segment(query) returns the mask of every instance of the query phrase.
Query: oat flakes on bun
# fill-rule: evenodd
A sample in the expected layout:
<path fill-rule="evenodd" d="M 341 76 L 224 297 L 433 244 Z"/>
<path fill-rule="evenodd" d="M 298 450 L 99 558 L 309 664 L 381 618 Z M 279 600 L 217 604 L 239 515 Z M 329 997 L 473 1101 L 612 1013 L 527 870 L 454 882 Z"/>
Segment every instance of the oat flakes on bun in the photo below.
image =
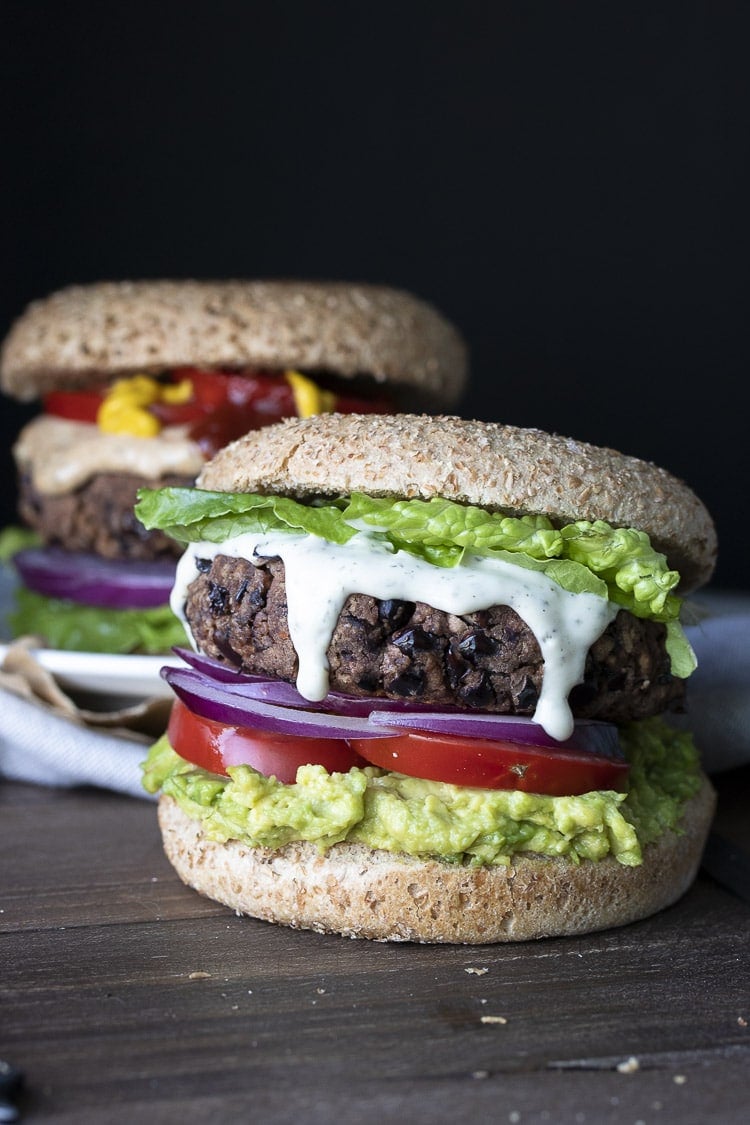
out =
<path fill-rule="evenodd" d="M 711 578 L 717 542 L 711 516 L 687 485 L 662 469 L 621 453 L 535 430 L 426 414 L 365 416 L 332 414 L 278 423 L 232 442 L 204 466 L 194 489 L 143 490 L 135 511 L 142 522 L 183 544 L 171 606 L 184 621 L 192 645 L 179 651 L 185 665 L 162 671 L 175 696 L 168 728 L 144 764 L 144 786 L 159 797 L 159 818 L 166 854 L 186 884 L 241 913 L 290 926 L 371 939 L 477 944 L 585 933 L 639 920 L 675 902 L 695 878 L 716 800 L 690 735 L 668 723 L 669 712 L 686 711 L 685 684 L 696 662 L 679 620 L 683 596 Z"/>
<path fill-rule="evenodd" d="M 167 605 L 180 546 L 159 531 L 147 532 L 132 514 L 138 487 L 191 486 L 204 464 L 220 447 L 248 431 L 288 417 L 328 411 L 366 413 L 397 409 L 444 409 L 459 400 L 467 377 L 467 351 L 458 330 L 429 304 L 408 293 L 383 286 L 340 282 L 163 280 L 101 283 L 69 287 L 31 304 L 11 328 L 0 355 L 0 389 L 21 402 L 40 401 L 41 411 L 20 433 L 13 449 L 19 477 L 19 516 L 40 544 L 13 556 L 22 584 L 12 623 L 14 632 L 40 634 L 51 647 L 115 652 L 165 651 L 183 635 Z"/>

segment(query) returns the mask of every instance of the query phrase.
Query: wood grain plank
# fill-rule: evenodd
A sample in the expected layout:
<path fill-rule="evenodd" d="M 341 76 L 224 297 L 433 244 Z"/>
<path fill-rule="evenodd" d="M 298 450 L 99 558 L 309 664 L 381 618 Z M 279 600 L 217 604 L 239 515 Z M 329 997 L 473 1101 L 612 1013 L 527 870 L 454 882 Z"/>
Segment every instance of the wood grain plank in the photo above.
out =
<path fill-rule="evenodd" d="M 153 804 L 91 791 L 63 793 L 8 784 L 0 791 L 0 1053 L 27 1073 L 26 1109 L 34 1120 L 97 1122 L 133 1120 L 133 1113 L 153 1121 L 244 1120 L 262 1113 L 264 1122 L 381 1122 L 407 1113 L 414 1122 L 463 1120 L 575 1121 L 744 1122 L 750 1045 L 750 907 L 704 874 L 677 905 L 642 923 L 580 938 L 484 947 L 388 945 L 299 932 L 239 917 L 182 887 L 161 853 Z M 732 829 L 747 843 L 750 830 L 735 809 L 738 778 L 732 778 Z"/>

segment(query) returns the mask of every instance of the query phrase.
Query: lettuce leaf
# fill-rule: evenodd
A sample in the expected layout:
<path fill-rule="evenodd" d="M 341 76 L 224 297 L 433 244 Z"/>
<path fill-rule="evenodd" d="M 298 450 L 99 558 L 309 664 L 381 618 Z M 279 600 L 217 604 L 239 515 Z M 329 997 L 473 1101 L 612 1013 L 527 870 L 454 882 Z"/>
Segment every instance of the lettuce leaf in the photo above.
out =
<path fill-rule="evenodd" d="M 521 552 L 537 560 L 561 555 L 562 537 L 545 516 L 512 517 L 498 513 L 490 513 L 478 507 L 459 504 L 445 499 L 435 498 L 426 501 L 415 499 L 397 501 L 353 493 L 343 514 L 345 519 L 354 525 L 382 532 L 398 547 L 422 554 L 421 548 L 443 548 L 446 552 L 446 565 L 456 565 L 467 548 L 476 554 L 489 554 L 499 550 Z"/>
<path fill-rule="evenodd" d="M 69 651 L 121 654 L 156 654 L 169 652 L 174 645 L 186 645 L 187 639 L 182 624 L 167 605 L 146 609 L 113 610 L 87 606 L 61 599 L 45 597 L 20 586 L 15 593 L 15 607 L 6 615 L 13 636 L 32 635 L 42 637 L 47 647 Z"/>
<path fill-rule="evenodd" d="M 358 532 L 344 521 L 340 508 L 335 505 L 305 505 L 286 497 L 217 492 L 187 488 L 170 487 L 156 490 L 140 489 L 134 513 L 147 530 L 158 528 L 179 542 L 223 542 L 240 534 L 281 530 L 305 531 L 336 543 L 345 543 Z"/>
<path fill-rule="evenodd" d="M 13 555 L 23 549 L 40 545 L 41 539 L 37 532 L 25 527 L 17 525 L 8 525 L 0 530 L 0 562 L 6 563 L 11 561 Z"/>

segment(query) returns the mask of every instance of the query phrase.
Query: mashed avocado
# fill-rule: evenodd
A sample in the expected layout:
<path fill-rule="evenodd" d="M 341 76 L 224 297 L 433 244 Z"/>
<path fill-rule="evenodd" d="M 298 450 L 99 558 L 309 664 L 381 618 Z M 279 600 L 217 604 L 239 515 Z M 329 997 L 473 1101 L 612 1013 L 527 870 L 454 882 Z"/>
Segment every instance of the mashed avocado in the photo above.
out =
<path fill-rule="evenodd" d="M 463 787 L 413 778 L 371 767 L 329 775 L 322 766 L 301 766 L 294 785 L 285 785 L 246 766 L 229 768 L 229 778 L 211 774 L 184 761 L 172 749 L 165 735 L 153 746 L 144 765 L 143 787 L 152 794 L 160 790 L 174 798 L 188 815 L 201 821 L 208 837 L 221 843 L 234 838 L 253 846 L 280 847 L 294 840 L 311 841 L 323 849 L 344 840 L 390 851 L 476 865 L 506 864 L 519 851 L 597 861 L 610 854 L 626 866 L 639 865 L 642 848 L 668 828 L 677 828 L 684 802 L 699 789 L 699 759 L 690 737 L 654 719 L 628 725 L 620 733 L 631 766 L 628 792 L 596 791 L 573 797 L 551 797 L 514 791 Z"/>

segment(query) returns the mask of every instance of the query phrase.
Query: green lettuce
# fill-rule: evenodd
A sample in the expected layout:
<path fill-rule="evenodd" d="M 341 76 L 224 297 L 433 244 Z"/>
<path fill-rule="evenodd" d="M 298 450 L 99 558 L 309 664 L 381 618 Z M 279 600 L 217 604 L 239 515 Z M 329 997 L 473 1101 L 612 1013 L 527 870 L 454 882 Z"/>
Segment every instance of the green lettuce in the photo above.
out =
<path fill-rule="evenodd" d="M 675 676 L 687 677 L 695 669 L 695 657 L 679 622 L 681 599 L 673 593 L 679 582 L 679 573 L 669 569 L 665 556 L 654 549 L 646 533 L 630 528 L 615 528 L 603 521 L 576 521 L 556 529 L 547 516 L 513 516 L 439 498 L 429 500 L 377 498 L 359 492 L 333 502 L 304 504 L 286 497 L 215 492 L 182 488 L 140 491 L 135 513 L 147 529 L 159 528 L 180 542 L 222 542 L 237 535 L 278 530 L 302 531 L 344 544 L 356 534 L 367 534 L 440 567 L 458 567 L 466 553 L 495 558 L 544 573 L 570 593 L 592 593 L 606 598 L 639 617 L 667 623 L 667 647 Z"/>
<path fill-rule="evenodd" d="M 9 563 L 14 555 L 21 550 L 39 545 L 41 541 L 38 533 L 28 528 L 17 525 L 8 525 L 0 530 L 0 563 Z"/>
<path fill-rule="evenodd" d="M 336 543 L 345 543 L 358 532 L 344 521 L 340 507 L 333 505 L 304 505 L 286 497 L 217 492 L 187 488 L 169 487 L 156 490 L 140 489 L 134 513 L 147 530 L 158 528 L 179 542 L 222 542 L 242 534 L 286 530 L 301 531 L 316 535 Z"/>
<path fill-rule="evenodd" d="M 62 599 L 45 597 L 20 586 L 14 593 L 15 605 L 6 617 L 13 636 L 31 635 L 41 637 L 49 648 L 65 650 L 114 654 L 157 654 L 171 651 L 172 646 L 188 644 L 182 624 L 167 605 L 144 609 L 113 610 L 83 605 Z"/>

